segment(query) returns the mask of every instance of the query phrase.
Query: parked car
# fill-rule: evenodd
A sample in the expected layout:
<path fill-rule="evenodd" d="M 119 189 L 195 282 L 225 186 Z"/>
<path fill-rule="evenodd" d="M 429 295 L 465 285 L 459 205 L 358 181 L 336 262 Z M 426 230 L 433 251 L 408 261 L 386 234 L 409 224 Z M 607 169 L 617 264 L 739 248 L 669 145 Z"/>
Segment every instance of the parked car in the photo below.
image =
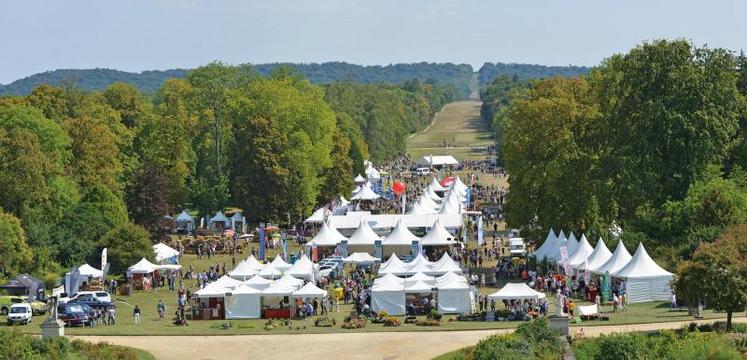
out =
<path fill-rule="evenodd" d="M 30 305 L 32 309 L 32 313 L 35 315 L 42 315 L 46 312 L 47 308 L 47 304 L 43 302 L 39 301 L 34 301 L 29 303 L 24 299 L 20 297 L 16 296 L 0 296 L 0 315 L 7 315 L 9 312 L 13 304 L 25 303 Z"/>
<path fill-rule="evenodd" d="M 338 268 L 338 267 L 337 263 L 331 262 L 326 262 L 328 263 L 320 264 L 319 267 L 319 276 L 323 277 L 326 276 L 333 278 L 334 278 L 335 275 Z"/>
<path fill-rule="evenodd" d="M 526 250 L 526 246 L 524 241 L 523 238 L 510 238 L 509 241 L 509 251 L 512 257 L 515 256 L 525 256 L 527 252 Z"/>
<path fill-rule="evenodd" d="M 425 167 L 420 167 L 415 169 L 415 174 L 421 176 L 429 175 L 431 172 L 429 168 Z"/>
<path fill-rule="evenodd" d="M 9 310 L 7 317 L 7 325 L 22 324 L 27 324 L 31 323 L 33 315 L 31 305 L 25 302 L 12 304 Z"/>
<path fill-rule="evenodd" d="M 69 303 L 61 304 L 58 307 L 58 318 L 64 322 L 66 326 L 82 325 L 83 326 L 87 325 L 92 319 L 92 308 L 84 304 Z"/>
<path fill-rule="evenodd" d="M 66 303 L 69 304 L 84 304 L 96 309 L 101 308 L 106 308 L 114 305 L 111 301 L 111 297 L 105 291 L 106 296 L 99 298 L 95 293 L 89 292 L 87 293 L 81 293 L 77 294 Z M 108 297 L 109 301 L 103 300 Z"/>
<path fill-rule="evenodd" d="M 87 295 L 91 295 L 95 298 L 102 301 L 111 303 L 112 301 L 111 295 L 105 291 L 81 291 L 76 294 L 72 297 L 64 297 L 59 299 L 59 303 L 66 303 L 74 299 Z"/>

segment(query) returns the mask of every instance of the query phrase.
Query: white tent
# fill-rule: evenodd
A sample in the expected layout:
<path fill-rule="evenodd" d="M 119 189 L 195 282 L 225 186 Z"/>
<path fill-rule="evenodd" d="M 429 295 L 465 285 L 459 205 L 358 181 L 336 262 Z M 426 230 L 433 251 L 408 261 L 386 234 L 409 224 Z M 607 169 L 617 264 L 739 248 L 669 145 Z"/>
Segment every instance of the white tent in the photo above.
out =
<path fill-rule="evenodd" d="M 361 184 L 366 182 L 368 180 L 365 178 L 360 174 L 358 174 L 354 179 L 354 183 Z"/>
<path fill-rule="evenodd" d="M 633 303 L 652 301 L 668 301 L 672 292 L 670 284 L 674 275 L 661 267 L 648 255 L 642 243 L 640 242 L 636 252 L 629 262 L 622 268 L 610 274 L 614 277 L 624 279 L 628 302 Z"/>
<path fill-rule="evenodd" d="M 562 229 L 556 240 L 552 248 L 548 249 L 547 253 L 544 254 L 544 257 L 548 258 L 548 259 L 556 261 L 561 259 L 560 252 L 560 248 L 563 246 L 567 246 L 567 239 Z"/>
<path fill-rule="evenodd" d="M 334 247 L 338 245 L 341 241 L 346 239 L 335 227 L 323 221 L 320 230 L 309 243 L 309 245 L 314 244 L 318 247 Z"/>
<path fill-rule="evenodd" d="M 441 275 L 449 273 L 454 273 L 461 274 L 462 270 L 458 263 L 453 260 L 447 253 L 443 253 L 445 254 L 437 261 L 432 264 L 430 274 Z"/>
<path fill-rule="evenodd" d="M 231 296 L 226 298 L 226 319 L 254 319 L 261 318 L 261 297 L 260 299 L 261 290 L 246 285 L 242 285 L 231 291 L 230 290 Z"/>
<path fill-rule="evenodd" d="M 310 282 L 298 290 L 293 293 L 293 297 L 310 298 L 319 298 L 324 299 L 328 292 L 316 286 L 311 282 Z"/>
<path fill-rule="evenodd" d="M 433 292 L 434 284 L 430 284 L 420 280 L 416 281 L 410 282 L 405 282 L 405 293 L 418 294 L 429 294 Z"/>
<path fill-rule="evenodd" d="M 436 286 L 438 289 L 438 308 L 440 313 L 468 313 L 472 311 L 472 302 L 470 296 L 470 288 L 466 279 L 462 276 L 451 273 L 447 273 L 446 275 L 436 278 Z"/>
<path fill-rule="evenodd" d="M 78 267 L 78 271 L 81 276 L 83 276 L 91 278 L 99 278 L 103 277 L 103 273 L 102 271 L 91 266 L 86 263 Z"/>
<path fill-rule="evenodd" d="M 224 288 L 231 289 L 233 289 L 237 287 L 242 285 L 243 283 L 242 281 L 234 279 L 226 275 L 224 275 L 214 282 L 215 283 Z"/>
<path fill-rule="evenodd" d="M 541 299 L 546 297 L 545 293 L 538 292 L 532 289 L 524 283 L 507 283 L 502 289 L 492 294 L 488 295 L 489 298 L 499 300 L 510 300 Z"/>
<path fill-rule="evenodd" d="M 229 219 L 219 210 L 213 217 L 209 219 L 209 226 L 214 228 L 213 224 L 216 223 L 220 223 L 224 226 L 228 225 L 229 221 Z"/>
<path fill-rule="evenodd" d="M 251 268 L 256 269 L 257 271 L 261 270 L 264 266 L 265 265 L 261 263 L 253 256 L 255 255 L 250 255 L 244 262 L 248 264 Z"/>
<path fill-rule="evenodd" d="M 569 255 L 569 263 L 572 268 L 577 268 L 585 263 L 594 250 L 589 243 L 585 235 L 582 235 L 581 240 L 575 252 Z"/>
<path fill-rule="evenodd" d="M 416 236 L 407 228 L 402 220 L 399 220 L 396 226 L 387 236 L 383 238 L 382 243 L 384 255 L 390 254 L 396 252 L 402 253 L 407 251 L 412 248 L 412 242 L 420 240 L 420 238 Z"/>
<path fill-rule="evenodd" d="M 432 227 L 421 240 L 420 242 L 422 246 L 454 245 L 454 236 L 449 233 L 441 224 L 440 220 L 438 218 L 434 223 Z"/>
<path fill-rule="evenodd" d="M 566 245 L 567 247 L 567 252 L 569 259 L 572 254 L 574 254 L 579 245 L 579 240 L 577 240 L 575 236 L 572 231 L 569 237 L 568 237 Z"/>
<path fill-rule="evenodd" d="M 358 200 L 375 200 L 381 197 L 377 194 L 367 185 L 363 185 L 360 190 L 360 191 L 351 197 L 351 200 L 355 201 Z"/>
<path fill-rule="evenodd" d="M 433 263 L 428 260 L 428 259 L 424 257 L 422 253 L 418 253 L 414 259 L 406 264 L 408 274 L 415 274 L 419 272 L 430 273 L 432 270 Z"/>
<path fill-rule="evenodd" d="M 381 264 L 378 271 L 378 275 L 382 276 L 387 274 L 400 275 L 404 275 L 408 274 L 408 269 L 406 264 L 399 259 L 395 253 L 393 253 L 386 262 Z"/>
<path fill-rule="evenodd" d="M 388 274 L 375 280 L 371 289 L 372 294 L 371 301 L 371 309 L 375 312 L 385 311 L 390 315 L 400 316 L 406 314 L 405 303 L 404 280 L 392 274 Z"/>
<path fill-rule="evenodd" d="M 430 186 L 433 190 L 437 192 L 441 192 L 446 191 L 446 188 L 443 187 L 435 177 L 431 180 Z"/>
<path fill-rule="evenodd" d="M 175 221 L 177 230 L 183 230 L 189 232 L 193 231 L 195 227 L 195 222 L 193 217 L 185 210 L 184 210 L 176 217 Z"/>
<path fill-rule="evenodd" d="M 422 211 L 427 214 L 435 214 L 440 207 L 440 206 L 427 196 L 423 195 L 421 195 L 417 203 Z"/>
<path fill-rule="evenodd" d="M 454 157 L 450 155 L 440 155 L 436 156 L 432 155 L 424 156 L 416 162 L 418 165 L 427 166 L 435 166 L 456 165 L 460 163 Z"/>
<path fill-rule="evenodd" d="M 244 285 L 260 290 L 262 290 L 270 286 L 275 281 L 266 279 L 260 276 L 255 276 L 250 279 L 244 282 Z"/>
<path fill-rule="evenodd" d="M 351 236 L 348 241 L 348 248 L 350 252 L 364 252 L 373 253 L 376 240 L 381 240 L 381 237 L 374 232 L 365 220 L 361 218 L 359 226 Z"/>
<path fill-rule="evenodd" d="M 433 188 L 430 185 L 425 188 L 424 193 L 423 195 L 428 197 L 432 200 L 437 203 L 441 202 L 444 199 L 436 193 Z"/>
<path fill-rule="evenodd" d="M 217 297 L 224 298 L 225 294 L 232 291 L 232 290 L 223 286 L 217 282 L 212 282 L 207 285 L 203 288 L 195 292 L 194 295 L 199 298 L 219 298 Z"/>
<path fill-rule="evenodd" d="M 259 271 L 258 275 L 263 278 L 272 279 L 279 278 L 283 273 L 282 271 L 276 268 L 271 264 L 267 264 Z"/>
<path fill-rule="evenodd" d="M 305 220 L 303 221 L 306 223 L 321 223 L 324 221 L 326 209 L 325 207 L 320 207 L 312 213 L 312 215 Z"/>
<path fill-rule="evenodd" d="M 414 202 L 411 207 L 407 214 L 412 215 L 422 215 L 427 213 L 421 208 L 417 202 Z M 430 210 L 431 212 L 434 210 Z"/>
<path fill-rule="evenodd" d="M 168 246 L 168 245 L 162 243 L 158 243 L 152 246 L 155 256 L 155 261 L 160 262 L 169 261 L 175 263 L 179 255 L 179 251 Z"/>
<path fill-rule="evenodd" d="M 279 270 L 284 272 L 290 269 L 291 265 L 284 261 L 280 255 L 281 254 L 277 254 L 276 256 L 270 264 L 273 267 Z"/>
<path fill-rule="evenodd" d="M 613 255 L 606 246 L 602 238 L 600 237 L 594 250 L 588 259 L 586 264 L 586 268 L 584 268 L 585 264 L 582 263 L 577 267 L 581 270 L 589 270 L 597 268 L 604 264 Z"/>
<path fill-rule="evenodd" d="M 143 258 L 134 265 L 128 268 L 128 274 L 146 274 L 154 272 L 157 268 L 156 265 L 144 258 Z"/>
<path fill-rule="evenodd" d="M 596 268 L 590 268 L 591 272 L 603 275 L 608 272 L 612 274 L 618 271 L 624 267 L 629 262 L 632 257 L 627 250 L 623 243 L 621 239 L 612 255 L 605 263 L 600 266 Z"/>
<path fill-rule="evenodd" d="M 240 261 L 234 269 L 227 274 L 232 278 L 239 280 L 246 280 L 252 277 L 258 273 L 260 269 L 253 268 L 247 261 Z"/>
<path fill-rule="evenodd" d="M 551 228 L 545 240 L 540 247 L 534 250 L 532 254 L 537 260 L 541 260 L 546 254 L 555 244 L 557 237 Z"/>
<path fill-rule="evenodd" d="M 434 277 L 422 272 L 419 272 L 409 277 L 404 279 L 406 284 L 410 284 L 415 282 L 420 281 L 424 282 L 430 285 L 434 285 L 436 281 Z"/>
<path fill-rule="evenodd" d="M 306 280 L 314 282 L 314 266 L 310 259 L 304 253 L 292 266 L 286 273 L 297 278 Z"/>
<path fill-rule="evenodd" d="M 364 264 L 371 264 L 376 262 L 380 262 L 380 259 L 372 256 L 368 253 L 364 252 L 356 252 L 343 259 L 343 263 Z"/>

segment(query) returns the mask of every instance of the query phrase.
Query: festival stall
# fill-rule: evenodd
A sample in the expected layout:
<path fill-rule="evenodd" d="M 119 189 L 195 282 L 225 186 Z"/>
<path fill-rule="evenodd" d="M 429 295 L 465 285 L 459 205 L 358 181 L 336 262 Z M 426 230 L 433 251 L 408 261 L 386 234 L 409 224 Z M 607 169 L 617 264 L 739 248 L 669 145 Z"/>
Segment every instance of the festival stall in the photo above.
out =
<path fill-rule="evenodd" d="M 157 269 L 158 266 L 143 258 L 134 265 L 129 267 L 127 271 L 127 277 L 129 282 L 134 290 L 148 290 L 152 288 L 153 282 L 153 276 Z"/>
<path fill-rule="evenodd" d="M 208 227 L 212 229 L 216 229 L 221 230 L 225 229 L 228 225 L 230 220 L 219 210 L 213 217 L 209 219 Z"/>
<path fill-rule="evenodd" d="M 354 183 L 358 185 L 362 184 L 367 182 L 367 179 L 360 174 L 358 174 L 354 179 Z"/>
<path fill-rule="evenodd" d="M 634 303 L 654 301 L 667 301 L 671 296 L 672 290 L 670 285 L 674 275 L 661 267 L 648 255 L 642 243 L 640 243 L 635 253 L 628 263 L 620 269 L 609 274 L 614 278 L 620 279 L 625 282 L 626 298 L 629 303 Z"/>
<path fill-rule="evenodd" d="M 293 266 L 289 264 L 282 258 L 280 254 L 277 254 L 273 260 L 269 265 L 283 272 L 285 272 L 289 270 L 289 269 Z"/>
<path fill-rule="evenodd" d="M 378 275 L 383 276 L 389 274 L 395 275 L 399 276 L 408 275 L 408 269 L 406 263 L 400 260 L 394 252 L 385 263 L 381 264 L 378 270 Z"/>
<path fill-rule="evenodd" d="M 438 305 L 438 311 L 441 313 L 457 313 L 462 314 L 472 312 L 473 303 L 470 294 L 470 287 L 465 277 L 454 273 L 447 273 L 444 275 L 436 278 L 436 282 Z"/>
<path fill-rule="evenodd" d="M 244 285 L 260 290 L 262 290 L 270 286 L 270 285 L 275 282 L 273 280 L 269 280 L 260 276 L 254 276 L 248 280 L 244 281 Z"/>
<path fill-rule="evenodd" d="M 421 239 L 416 236 L 407 228 L 402 220 L 397 222 L 397 226 L 382 240 L 383 252 L 382 256 L 387 256 L 394 253 L 411 253 L 413 241 L 418 241 Z"/>
<path fill-rule="evenodd" d="M 569 254 L 569 263 L 571 268 L 576 269 L 584 264 L 588 259 L 594 250 L 589 243 L 584 233 L 582 236 L 578 246 L 575 252 Z"/>
<path fill-rule="evenodd" d="M 576 268 L 579 270 L 589 270 L 594 269 L 599 267 L 609 260 L 612 254 L 609 250 L 601 237 L 600 237 L 594 250 L 588 258 L 586 263 L 582 263 Z"/>
<path fill-rule="evenodd" d="M 451 258 L 448 253 L 444 253 L 442 257 L 437 261 L 432 264 L 429 274 L 438 275 L 443 275 L 449 273 L 461 274 L 462 270 L 458 263 Z"/>
<path fill-rule="evenodd" d="M 227 274 L 231 277 L 235 279 L 245 281 L 249 279 L 258 274 L 261 268 L 256 268 L 251 265 L 248 261 L 244 260 L 238 263 L 236 267 Z"/>
<path fill-rule="evenodd" d="M 303 280 L 295 278 L 289 275 L 286 275 L 261 291 L 262 313 L 263 318 L 292 318 L 292 311 L 290 303 L 290 296 L 303 285 Z"/>
<path fill-rule="evenodd" d="M 557 261 L 561 259 L 560 252 L 560 248 L 567 245 L 567 239 L 562 229 L 555 242 L 552 247 L 544 255 L 548 260 L 553 261 Z"/>
<path fill-rule="evenodd" d="M 371 188 L 368 184 L 363 184 L 360 188 L 360 190 L 351 197 L 351 201 L 371 201 L 380 198 L 380 195 L 376 194 Z"/>
<path fill-rule="evenodd" d="M 433 252 L 440 251 L 447 252 L 456 243 L 453 235 L 446 230 L 441 224 L 440 220 L 436 218 L 436 220 L 431 228 L 420 240 L 420 245 L 433 256 Z"/>
<path fill-rule="evenodd" d="M 181 233 L 192 233 L 195 229 L 195 222 L 193 217 L 184 209 L 175 219 L 175 228 L 176 232 Z"/>
<path fill-rule="evenodd" d="M 231 228 L 237 232 L 241 233 L 245 233 L 245 228 L 246 220 L 242 213 L 238 211 L 234 213 L 230 219 Z"/>
<path fill-rule="evenodd" d="M 551 228 L 545 240 L 541 246 L 533 251 L 532 254 L 538 261 L 543 259 L 548 252 L 555 246 L 555 242 L 557 241 L 557 237 Z"/>
<path fill-rule="evenodd" d="M 225 295 L 233 290 L 224 286 L 220 283 L 216 281 L 208 284 L 203 288 L 194 293 L 192 299 L 192 306 L 193 312 L 192 316 L 193 320 L 206 320 L 225 319 Z"/>
<path fill-rule="evenodd" d="M 166 263 L 174 264 L 178 263 L 180 253 L 176 250 L 165 244 L 161 243 L 158 243 L 152 246 L 154 253 L 154 257 L 155 261 L 161 264 L 168 264 Z"/>
<path fill-rule="evenodd" d="M 622 240 L 620 240 L 615 250 L 610 258 L 603 264 L 598 267 L 594 268 L 590 268 L 590 272 L 600 275 L 604 275 L 607 273 L 612 274 L 622 269 L 629 262 L 632 257 L 627 250 L 623 244 Z"/>
<path fill-rule="evenodd" d="M 74 295 L 80 290 L 81 286 L 87 288 L 92 282 L 100 282 L 103 278 L 103 272 L 86 263 L 76 268 L 79 275 L 78 281 L 72 281 L 70 272 L 67 272 L 65 276 L 65 292 L 70 296 Z"/>
<path fill-rule="evenodd" d="M 578 248 L 580 243 L 572 232 L 571 233 L 567 240 L 566 244 L 568 257 L 570 258 L 571 255 L 575 253 Z"/>
<path fill-rule="evenodd" d="M 371 309 L 375 312 L 385 311 L 390 315 L 398 316 L 405 315 L 405 297 L 404 280 L 390 273 L 383 276 L 375 280 L 371 289 Z"/>
<path fill-rule="evenodd" d="M 506 300 L 535 300 L 544 299 L 546 295 L 531 288 L 525 283 L 507 283 L 505 286 L 495 293 L 488 295 L 488 299 L 494 299 L 499 301 Z"/>
<path fill-rule="evenodd" d="M 337 246 L 344 240 L 348 240 L 336 228 L 325 221 L 323 221 L 319 232 L 310 241 L 305 244 L 305 253 L 310 254 L 312 253 L 314 247 L 316 247 L 318 254 L 318 256 L 325 257 L 332 254 Z"/>
<path fill-rule="evenodd" d="M 313 282 L 315 279 L 315 275 L 314 266 L 310 259 L 304 253 L 292 266 L 287 272 L 287 274 L 300 279 Z"/>
<path fill-rule="evenodd" d="M 358 252 L 366 252 L 372 255 L 375 253 L 375 245 L 376 241 L 380 241 L 381 237 L 375 233 L 364 219 L 361 219 L 358 227 L 350 237 L 347 244 L 349 253 Z"/>
<path fill-rule="evenodd" d="M 227 310 L 226 315 L 226 319 L 254 319 L 261 318 L 261 290 L 244 284 L 229 292 L 231 296 L 226 296 L 226 305 Z"/>

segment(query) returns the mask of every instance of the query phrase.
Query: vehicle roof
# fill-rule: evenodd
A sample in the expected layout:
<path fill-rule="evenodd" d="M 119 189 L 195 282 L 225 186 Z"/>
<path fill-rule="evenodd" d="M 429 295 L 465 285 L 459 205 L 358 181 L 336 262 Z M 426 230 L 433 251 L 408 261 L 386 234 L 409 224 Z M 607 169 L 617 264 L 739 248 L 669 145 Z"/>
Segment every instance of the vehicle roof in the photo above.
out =
<path fill-rule="evenodd" d="M 30 307 L 30 304 L 26 303 L 15 303 L 11 305 L 11 309 L 13 307 Z"/>

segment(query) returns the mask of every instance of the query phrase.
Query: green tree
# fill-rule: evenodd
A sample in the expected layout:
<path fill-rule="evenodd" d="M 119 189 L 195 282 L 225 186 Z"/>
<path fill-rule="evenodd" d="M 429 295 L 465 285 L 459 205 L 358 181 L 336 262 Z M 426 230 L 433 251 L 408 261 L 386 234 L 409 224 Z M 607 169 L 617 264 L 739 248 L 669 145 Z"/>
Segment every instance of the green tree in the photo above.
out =
<path fill-rule="evenodd" d="M 142 96 L 136 87 L 126 83 L 118 82 L 110 85 L 102 92 L 104 102 L 119 113 L 122 124 L 129 128 L 135 128 L 149 113 L 148 109 L 149 105 Z"/>
<path fill-rule="evenodd" d="M 32 256 L 31 251 L 26 243 L 25 234 L 21 224 L 20 220 L 11 214 L 0 211 L 0 253 L 4 255 L 0 257 L 0 276 L 6 278 L 17 274 L 24 271 L 29 267 Z"/>
<path fill-rule="evenodd" d="M 353 186 L 353 161 L 349 155 L 351 148 L 351 142 L 343 135 L 339 131 L 335 131 L 332 138 L 333 146 L 331 153 L 332 166 L 323 170 L 322 174 L 324 181 L 317 203 L 325 203 L 331 200 L 337 200 L 340 195 L 347 194 Z"/>
<path fill-rule="evenodd" d="M 107 248 L 111 274 L 124 274 L 129 266 L 133 265 L 142 258 L 152 261 L 154 255 L 149 233 L 143 228 L 137 225 L 127 222 L 125 222 L 108 231 L 100 240 L 99 245 L 100 249 Z"/>
<path fill-rule="evenodd" d="M 166 234 L 166 229 L 167 225 L 165 215 L 173 212 L 174 206 L 170 201 L 170 181 L 160 169 L 162 168 L 148 164 L 144 164 L 144 166 L 133 174 L 126 192 L 126 201 L 129 212 L 130 218 L 134 223 L 143 227 L 156 239 Z"/>
<path fill-rule="evenodd" d="M 106 124 L 96 119 L 86 116 L 78 118 L 69 118 L 63 122 L 64 127 L 72 141 L 71 146 L 72 158 L 68 166 L 67 172 L 83 189 L 96 185 L 103 185 L 115 192 L 121 190 L 120 177 L 124 169 L 120 162 L 119 149 L 116 136 Z"/>
<path fill-rule="evenodd" d="M 714 243 L 702 243 L 693 254 L 692 259 L 681 263 L 677 269 L 677 277 L 674 285 L 680 297 L 692 304 L 702 302 L 713 308 L 727 313 L 727 329 L 731 329 L 733 312 L 743 311 L 747 305 L 747 225 L 740 224 L 729 227 Z"/>

